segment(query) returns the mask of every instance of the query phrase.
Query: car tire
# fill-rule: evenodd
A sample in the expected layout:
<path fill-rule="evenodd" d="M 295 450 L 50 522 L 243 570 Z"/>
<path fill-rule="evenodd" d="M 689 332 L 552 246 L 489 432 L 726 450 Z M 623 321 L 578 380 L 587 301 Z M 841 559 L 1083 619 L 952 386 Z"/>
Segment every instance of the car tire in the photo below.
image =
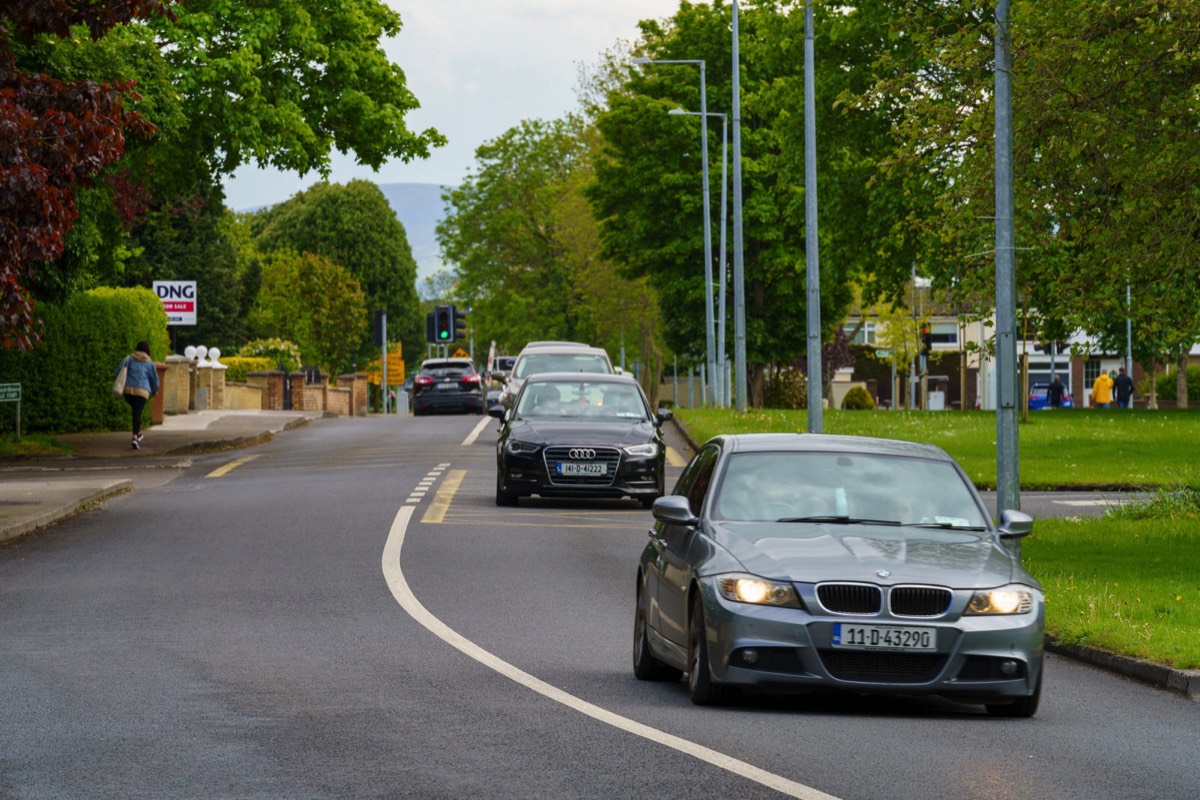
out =
<path fill-rule="evenodd" d="M 1036 712 L 1039 705 L 1042 686 L 1042 677 L 1040 671 L 1037 684 L 1034 691 L 1031 695 L 1000 703 L 990 703 L 985 705 L 987 712 L 990 716 L 1006 718 L 1031 718 Z"/>
<path fill-rule="evenodd" d="M 518 497 L 515 493 L 508 492 L 503 489 L 503 482 L 501 473 L 498 471 L 497 476 L 495 498 L 495 505 L 502 507 L 513 507 L 518 505 Z"/>
<path fill-rule="evenodd" d="M 698 591 L 691 600 L 688 622 L 688 693 L 693 703 L 700 706 L 719 705 L 726 701 L 729 691 L 728 687 L 714 682 L 711 675 L 706 626 L 703 611 L 703 603 Z"/>
<path fill-rule="evenodd" d="M 639 587 L 636 604 L 633 643 L 633 671 L 636 678 L 643 681 L 676 681 L 682 676 L 682 671 L 667 665 L 654 656 L 649 643 L 644 605 L 640 585 Z"/>

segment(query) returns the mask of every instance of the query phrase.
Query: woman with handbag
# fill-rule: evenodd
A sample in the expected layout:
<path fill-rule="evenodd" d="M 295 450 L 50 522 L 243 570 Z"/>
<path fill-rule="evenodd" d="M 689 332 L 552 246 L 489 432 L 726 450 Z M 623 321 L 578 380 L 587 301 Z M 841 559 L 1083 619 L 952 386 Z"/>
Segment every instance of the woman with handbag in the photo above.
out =
<path fill-rule="evenodd" d="M 125 381 L 120 393 L 124 400 L 130 405 L 132 416 L 132 436 L 131 447 L 136 450 L 140 448 L 143 437 L 141 430 L 142 417 L 146 403 L 150 397 L 157 393 L 159 387 L 157 371 L 149 353 L 150 349 L 148 342 L 144 340 L 137 342 L 135 351 L 125 358 L 118 369 L 117 378 L 119 383 L 122 370 L 125 372 Z"/>

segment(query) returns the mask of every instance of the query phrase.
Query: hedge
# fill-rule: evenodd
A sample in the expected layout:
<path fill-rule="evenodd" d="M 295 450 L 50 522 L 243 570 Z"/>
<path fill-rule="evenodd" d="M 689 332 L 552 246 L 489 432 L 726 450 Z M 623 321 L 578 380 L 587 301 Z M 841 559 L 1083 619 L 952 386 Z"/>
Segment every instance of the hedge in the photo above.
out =
<path fill-rule="evenodd" d="M 220 363 L 227 367 L 225 378 L 226 382 L 246 382 L 247 375 L 252 372 L 273 371 L 277 369 L 278 362 L 266 357 L 252 357 L 235 356 L 221 358 Z"/>
<path fill-rule="evenodd" d="M 129 429 L 129 405 L 111 395 L 111 386 L 121 360 L 144 338 L 150 345 L 152 358 L 161 363 L 169 352 L 167 321 L 161 300 L 148 288 L 100 288 L 73 295 L 64 305 L 38 302 L 33 317 L 41 326 L 41 344 L 28 352 L 0 351 L 0 383 L 20 383 L 22 387 L 21 413 L 23 430 L 59 433 L 83 431 Z"/>

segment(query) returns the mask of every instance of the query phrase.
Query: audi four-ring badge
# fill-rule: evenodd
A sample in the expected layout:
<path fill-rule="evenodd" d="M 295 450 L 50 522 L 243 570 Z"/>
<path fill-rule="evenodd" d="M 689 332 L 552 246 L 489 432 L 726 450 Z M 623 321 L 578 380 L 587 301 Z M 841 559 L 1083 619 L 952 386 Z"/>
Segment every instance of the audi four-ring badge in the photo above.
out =
<path fill-rule="evenodd" d="M 665 447 L 660 426 L 672 416 L 666 408 L 653 412 L 641 387 L 630 376 L 573 372 L 535 374 L 527 378 L 509 409 L 498 403 L 489 408 L 489 414 L 502 420 L 497 447 L 496 505 L 515 506 L 521 497 L 629 498 L 648 508 L 664 491 Z"/>

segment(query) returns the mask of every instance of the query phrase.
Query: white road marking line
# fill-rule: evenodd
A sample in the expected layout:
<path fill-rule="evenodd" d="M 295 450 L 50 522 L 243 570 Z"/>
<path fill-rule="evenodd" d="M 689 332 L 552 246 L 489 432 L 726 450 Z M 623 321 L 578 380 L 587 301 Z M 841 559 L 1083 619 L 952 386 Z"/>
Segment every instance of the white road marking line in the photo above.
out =
<path fill-rule="evenodd" d="M 473 430 L 462 443 L 462 446 L 468 446 L 472 445 L 483 430 L 490 424 L 491 424 L 492 418 L 485 415 L 483 419 L 479 422 Z"/>
<path fill-rule="evenodd" d="M 382 570 L 389 589 L 400 606 L 415 620 L 439 638 L 476 661 L 527 688 L 596 720 L 678 751 L 790 796 L 804 800 L 838 800 L 833 796 L 767 771 L 725 754 L 627 718 L 578 698 L 504 661 L 459 634 L 430 613 L 415 596 L 407 583 L 400 560 L 403 543 L 415 509 L 406 506 L 399 509 L 393 521 L 382 555 Z"/>

